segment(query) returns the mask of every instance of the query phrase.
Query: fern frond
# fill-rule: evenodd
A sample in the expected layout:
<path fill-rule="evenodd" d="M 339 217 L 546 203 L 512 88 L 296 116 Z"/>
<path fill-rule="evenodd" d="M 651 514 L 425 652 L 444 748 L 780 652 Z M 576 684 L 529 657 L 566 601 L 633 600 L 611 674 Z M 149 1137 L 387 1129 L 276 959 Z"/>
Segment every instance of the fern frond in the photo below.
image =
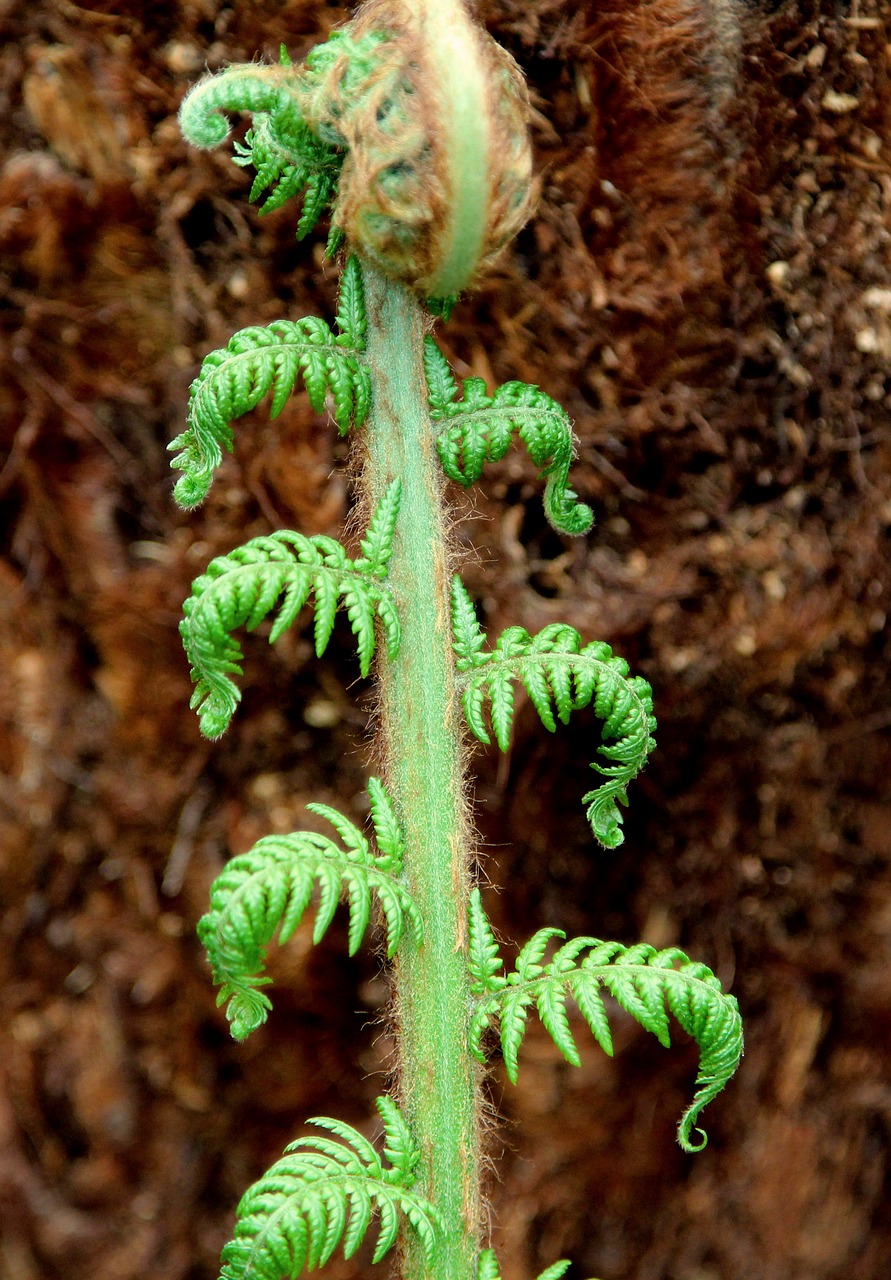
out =
<path fill-rule="evenodd" d="M 557 720 L 566 725 L 572 713 L 590 705 L 603 724 L 600 752 L 611 764 L 593 763 L 591 767 L 608 779 L 583 797 L 594 835 L 608 849 L 622 844 L 620 804 L 626 804 L 626 787 L 644 765 L 655 744 L 651 686 L 642 678 L 629 676 L 628 664 L 601 641 L 584 644 L 577 630 L 565 624 L 550 624 L 534 637 L 518 626 L 507 629 L 490 652 L 483 652 L 485 638 L 469 595 L 458 577 L 454 577 L 451 590 L 454 647 L 465 716 L 472 733 L 485 744 L 490 740 L 483 709 L 488 701 L 492 728 L 501 751 L 508 748 L 514 709 L 513 682 L 523 684 L 545 728 L 554 732 Z"/>
<path fill-rule="evenodd" d="M 373 1261 L 378 1263 L 392 1247 L 403 1219 L 417 1237 L 429 1269 L 434 1273 L 442 1224 L 438 1210 L 414 1188 L 415 1168 L 420 1157 L 404 1119 L 392 1100 L 381 1096 L 376 1104 L 384 1123 L 386 1166 L 369 1141 L 350 1125 L 319 1116 L 308 1122 L 338 1138 L 310 1135 L 289 1145 L 284 1156 L 246 1192 L 239 1205 L 234 1239 L 223 1249 L 221 1280 L 282 1280 L 325 1265 L 340 1244 L 345 1257 L 350 1259 L 363 1241 L 375 1212 L 381 1224 Z"/>
<path fill-rule="evenodd" d="M 223 143 L 231 132 L 224 113 L 248 113 L 253 122 L 242 143 L 234 142 L 234 163 L 242 167 L 252 166 L 256 172 L 249 199 L 255 200 L 271 189 L 260 210 L 261 214 L 270 212 L 303 193 L 303 207 L 296 231 L 299 239 L 308 234 L 334 199 L 346 154 L 346 140 L 319 104 L 325 100 L 325 75 L 342 55 L 349 57 L 341 86 L 353 103 L 374 90 L 375 51 L 388 39 L 383 32 L 370 32 L 354 40 L 349 23 L 311 51 L 302 66 L 293 66 L 283 45 L 278 66 L 247 64 L 234 66 L 200 81 L 185 98 L 180 109 L 180 124 L 184 137 L 199 148 L 211 149 Z"/>
<path fill-rule="evenodd" d="M 406 929 L 418 945 L 423 935 L 419 911 L 401 880 L 404 841 L 393 807 L 381 782 L 373 777 L 369 782 L 375 830 L 381 840 L 380 852 L 375 854 L 361 831 L 341 813 L 325 805 L 311 804 L 306 807 L 331 822 L 341 839 L 343 848 L 321 833 L 302 832 L 264 837 L 250 851 L 232 859 L 211 886 L 211 910 L 200 919 L 197 931 L 212 966 L 215 983 L 220 985 L 218 1005 L 228 1001 L 227 1013 L 234 1039 L 242 1040 L 264 1022 L 272 1003 L 258 988 L 269 982 L 263 973 L 266 949 L 276 934 L 283 945 L 294 933 L 310 903 L 316 884 L 320 891 L 312 942 L 319 943 L 329 926 L 345 890 L 350 911 L 349 954 L 356 953 L 368 928 L 373 898 L 381 906 L 385 922 L 388 957 L 394 954 Z"/>
<path fill-rule="evenodd" d="M 206 76 L 193 87 L 184 98 L 179 111 L 179 122 L 182 134 L 189 143 L 202 149 L 214 149 L 229 137 L 231 129 L 224 113 L 242 112 L 262 116 L 273 120 L 276 135 L 284 145 L 299 146 L 305 126 L 298 81 L 293 72 L 280 66 L 267 66 L 253 63 L 232 66 L 216 74 Z"/>
<path fill-rule="evenodd" d="M 206 356 L 190 390 L 187 428 L 167 448 L 177 452 L 170 466 L 184 473 L 174 488 L 175 500 L 184 508 L 194 507 L 205 498 L 225 450 L 233 450 L 232 421 L 253 410 L 271 392 L 270 418 L 278 417 L 302 375 L 312 407 L 318 414 L 324 411 L 327 394 L 332 396 L 333 416 L 342 435 L 354 424 L 361 427 L 368 413 L 371 397 L 370 375 L 364 357 L 366 318 L 359 261 L 351 256 L 344 271 L 336 315 L 338 330 L 336 334 L 318 317 L 306 317 L 295 321 L 277 320 L 266 326 L 254 326 L 238 331 L 225 347 Z"/>
<path fill-rule="evenodd" d="M 494 1251 L 490 1249 L 485 1249 L 480 1254 L 478 1259 L 476 1280 L 502 1280 L 500 1271 Z"/>
<path fill-rule="evenodd" d="M 345 154 L 324 143 L 301 121 L 292 127 L 290 139 L 286 142 L 282 135 L 275 117 L 261 112 L 254 117 L 254 124 L 245 136 L 244 143 L 235 141 L 233 162 L 240 167 L 252 167 L 256 170 L 249 197 L 252 202 L 270 190 L 258 211 L 261 216 L 279 209 L 289 200 L 303 195 L 303 206 L 297 225 L 297 238 L 302 239 L 312 231 L 334 198 Z"/>
<path fill-rule="evenodd" d="M 404 835 L 392 802 L 382 782 L 374 777 L 370 777 L 368 785 L 368 791 L 370 802 L 370 814 L 375 833 L 375 837 L 379 852 L 380 865 L 393 874 L 398 875 L 401 871 L 405 853 Z"/>
<path fill-rule="evenodd" d="M 362 555 L 355 563 L 360 571 L 380 576 L 385 575 L 392 552 L 393 538 L 400 507 L 401 495 L 401 484 L 398 479 L 392 483 L 379 502 L 372 515 L 365 536 L 360 543 Z"/>
<path fill-rule="evenodd" d="M 481 1252 L 478 1260 L 476 1280 L 501 1280 L 501 1273 L 494 1252 L 490 1248 Z M 571 1264 L 568 1260 L 562 1260 L 553 1264 L 538 1276 L 536 1280 L 560 1280 Z"/>
<path fill-rule="evenodd" d="M 553 1264 L 540 1274 L 537 1280 L 561 1280 L 571 1264 L 569 1260 L 561 1260 Z"/>
<path fill-rule="evenodd" d="M 259 212 L 267 214 L 303 193 L 303 207 L 296 231 L 299 239 L 310 233 L 336 193 L 345 153 L 334 138 L 323 139 L 306 121 L 305 104 L 316 79 L 309 66 L 294 69 L 283 47 L 279 66 L 236 65 L 199 82 L 184 99 L 180 111 L 180 126 L 186 140 L 204 149 L 213 148 L 225 141 L 230 131 L 224 112 L 246 112 L 254 118 L 243 142 L 234 142 L 234 163 L 240 167 L 252 166 L 257 171 L 249 196 L 253 202 L 272 187 Z M 336 49 L 341 43 L 339 36 L 327 43 Z"/>
<path fill-rule="evenodd" d="M 386 580 L 391 540 L 382 536 L 373 544 L 374 558 L 350 561 L 340 543 L 323 535 L 306 536 L 293 531 L 281 531 L 256 538 L 211 562 L 205 573 L 194 581 L 191 595 L 185 602 L 180 631 L 196 684 L 190 705 L 199 712 L 202 733 L 209 738 L 219 737 L 227 728 L 241 695 L 231 676 L 241 674 L 242 649 L 230 633 L 242 626 L 252 630 L 277 607 L 278 615 L 268 636 L 271 644 L 293 624 L 311 591 L 315 598 L 315 650 L 321 657 L 331 636 L 338 606 L 342 601 L 357 642 L 361 673 L 367 676 L 375 648 L 375 617 L 380 618 L 390 660 L 397 654 L 400 640 L 399 620 Z M 371 528 L 395 519 L 399 500 L 399 483 L 397 479 L 384 496 Z"/>
<path fill-rule="evenodd" d="M 469 906 L 468 937 L 468 967 L 472 980 L 472 991 L 477 994 L 499 990 L 505 986 L 506 978 L 497 975 L 502 966 L 498 945 L 482 904 L 481 897 L 478 891 L 472 894 Z"/>
<path fill-rule="evenodd" d="M 458 399 L 458 387 L 447 361 L 430 336 L 425 339 L 425 364 L 431 417 L 438 430 L 436 444 L 446 476 L 466 487 L 478 480 L 485 463 L 502 459 L 510 447 L 515 430 L 546 481 L 544 504 L 547 518 L 556 530 L 571 535 L 585 534 L 592 522 L 591 509 L 579 501 L 569 486 L 569 471 L 573 455 L 573 438 L 570 419 L 560 405 L 535 386 L 511 380 L 488 395 L 484 380 L 472 377 L 463 381 L 463 397 Z"/>
<path fill-rule="evenodd" d="M 601 989 L 610 993 L 621 1007 L 666 1047 L 670 1044 L 668 1018 L 670 1012 L 700 1048 L 700 1060 L 694 1099 L 679 1122 L 678 1142 L 686 1152 L 700 1151 L 707 1143 L 703 1130 L 697 1143 L 690 1138 L 701 1111 L 722 1090 L 738 1066 L 743 1050 L 742 1025 L 735 998 L 724 993 L 719 980 L 706 965 L 692 961 L 678 947 L 658 951 L 647 943 L 631 946 L 585 937 L 573 939 L 558 948 L 546 966 L 539 963 L 552 938 L 566 936 L 554 929 L 543 929 L 534 936 L 501 986 L 487 986 L 471 1020 L 470 1049 L 483 1062 L 482 1036 L 493 1019 L 498 1017 L 506 1072 L 512 1083 L 517 1081 L 519 1049 L 525 1034 L 528 1011 L 533 1006 L 564 1058 L 574 1066 L 581 1063 L 570 1025 L 565 1002 L 571 995 L 601 1048 L 612 1056 L 613 1044 Z M 483 913 L 477 889 L 470 919 Z"/>
<path fill-rule="evenodd" d="M 335 317 L 339 332 L 337 340 L 341 345 L 361 351 L 365 350 L 367 327 L 367 318 L 361 269 L 358 258 L 351 254 L 345 265 L 341 276 Z"/>

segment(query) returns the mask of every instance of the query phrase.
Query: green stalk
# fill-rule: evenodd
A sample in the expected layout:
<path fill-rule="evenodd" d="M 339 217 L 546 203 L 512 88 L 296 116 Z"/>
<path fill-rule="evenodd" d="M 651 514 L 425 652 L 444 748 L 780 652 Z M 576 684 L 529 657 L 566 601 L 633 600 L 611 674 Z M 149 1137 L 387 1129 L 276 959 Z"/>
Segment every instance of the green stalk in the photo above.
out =
<path fill-rule="evenodd" d="M 476 1070 L 467 1049 L 470 994 L 464 942 L 469 887 L 467 830 L 461 758 L 462 727 L 455 684 L 448 599 L 447 529 L 442 498 L 443 479 L 427 409 L 422 355 L 425 315 L 413 294 L 366 265 L 365 283 L 369 322 L 367 351 L 374 387 L 374 405 L 368 436 L 367 488 L 373 503 L 395 477 L 402 481 L 402 498 L 389 577 L 402 625 L 402 642 L 397 660 L 379 664 L 381 731 L 388 782 L 406 830 L 405 875 L 424 922 L 423 946 L 404 942 L 398 953 L 395 978 L 402 1105 L 422 1154 L 419 1182 L 445 1219 L 443 1250 L 435 1276 L 429 1277 L 419 1250 L 409 1243 L 404 1280 L 467 1280 L 474 1274 L 480 1231 L 480 1143 L 476 1099 Z"/>

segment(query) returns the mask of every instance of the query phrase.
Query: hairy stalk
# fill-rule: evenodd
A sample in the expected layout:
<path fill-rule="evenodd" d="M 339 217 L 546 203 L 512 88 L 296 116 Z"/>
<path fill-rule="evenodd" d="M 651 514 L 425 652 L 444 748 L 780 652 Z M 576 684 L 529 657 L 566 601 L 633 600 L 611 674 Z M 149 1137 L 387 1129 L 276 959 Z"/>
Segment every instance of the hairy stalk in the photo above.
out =
<path fill-rule="evenodd" d="M 424 920 L 424 944 L 403 943 L 396 960 L 396 999 L 400 1047 L 400 1077 L 404 1111 L 421 1152 L 420 1185 L 444 1218 L 443 1246 L 435 1280 L 466 1280 L 472 1273 L 479 1245 L 479 1140 L 475 1094 L 477 1073 L 466 1051 L 471 997 L 464 938 L 469 896 L 468 839 L 461 762 L 461 717 L 450 638 L 449 581 L 441 470 L 426 405 L 423 360 L 424 314 L 413 295 L 369 267 L 364 270 L 369 323 L 367 353 L 375 389 L 365 481 L 373 504 L 394 479 L 402 484 L 402 501 L 388 577 L 402 624 L 402 642 L 396 660 L 379 662 L 381 721 L 387 777 L 404 828 L 406 884 Z M 404 1280 L 429 1277 L 421 1251 L 410 1241 Z"/>

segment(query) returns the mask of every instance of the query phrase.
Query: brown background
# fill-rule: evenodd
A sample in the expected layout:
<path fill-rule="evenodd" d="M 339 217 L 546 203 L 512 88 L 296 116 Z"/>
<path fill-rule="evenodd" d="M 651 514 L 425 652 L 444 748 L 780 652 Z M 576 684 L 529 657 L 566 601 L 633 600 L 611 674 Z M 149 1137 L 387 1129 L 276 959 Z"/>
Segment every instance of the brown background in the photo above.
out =
<path fill-rule="evenodd" d="M 505 936 L 520 941 L 539 926 L 682 946 L 733 984 L 747 1021 L 748 1051 L 738 1078 L 708 1114 L 709 1150 L 686 1158 L 672 1140 L 696 1067 L 690 1045 L 668 1052 L 620 1016 L 613 1062 L 586 1043 L 582 1070 L 569 1069 L 534 1025 L 517 1089 L 492 1091 L 505 1124 L 493 1138 L 492 1213 L 506 1280 L 525 1280 L 560 1255 L 573 1258 L 573 1280 L 878 1280 L 891 1272 L 887 1192 L 891 997 L 891 690 L 888 673 L 891 298 L 890 11 L 882 2 L 747 4 L 737 11 L 691 0 L 483 0 L 482 17 L 525 66 L 535 95 L 540 210 L 496 275 L 457 311 L 442 340 L 461 373 L 536 381 L 567 405 L 581 442 L 574 481 L 599 517 L 589 540 L 564 543 L 544 525 L 535 471 L 518 450 L 463 502 L 467 579 L 493 630 L 561 619 L 616 646 L 655 687 L 660 747 L 631 797 L 626 844 L 611 854 L 592 847 L 581 806 L 598 729 L 585 715 L 552 739 L 523 708 L 511 756 L 478 755 L 477 811 L 492 913 Z M 182 597 L 211 555 L 276 526 L 335 533 L 349 505 L 343 446 L 299 395 L 271 428 L 263 410 L 246 422 L 206 506 L 189 518 L 173 510 L 165 452 L 201 356 L 246 324 L 331 310 L 336 282 L 316 243 L 296 245 L 288 210 L 260 222 L 245 201 L 248 179 L 222 154 L 189 153 L 176 131 L 177 102 L 202 69 L 287 48 L 297 58 L 347 13 L 320 1 L 0 0 L 0 146 L 2 525 L 0 944 L 0 1274 L 6 1280 L 209 1280 L 240 1193 L 314 1113 L 366 1124 L 389 1067 L 384 980 L 374 955 L 346 960 L 342 918 L 316 951 L 304 932 L 274 962 L 279 991 L 271 1023 L 242 1048 L 229 1041 L 193 932 L 213 872 L 263 834 L 301 825 L 306 800 L 334 802 L 359 819 L 367 768 L 367 698 L 344 630 L 320 664 L 300 629 L 272 649 L 249 641 L 242 710 L 220 745 L 199 740 L 176 629 Z M 334 1277 L 380 1275 L 363 1259 L 329 1267 Z"/>

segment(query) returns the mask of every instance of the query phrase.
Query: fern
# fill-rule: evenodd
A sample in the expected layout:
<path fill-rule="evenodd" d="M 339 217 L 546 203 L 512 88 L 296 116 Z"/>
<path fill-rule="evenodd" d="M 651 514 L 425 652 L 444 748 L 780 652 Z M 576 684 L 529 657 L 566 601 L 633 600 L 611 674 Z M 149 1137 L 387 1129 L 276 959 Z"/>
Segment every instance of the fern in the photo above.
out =
<path fill-rule="evenodd" d="M 270 981 L 263 973 L 266 948 L 278 930 L 278 942 L 283 945 L 295 932 L 310 902 L 315 884 L 319 884 L 319 903 L 313 931 L 313 943 L 320 942 L 330 924 L 345 888 L 350 912 L 349 955 L 357 952 L 369 924 L 373 895 L 382 909 L 386 927 L 388 956 L 393 956 L 407 927 L 416 945 L 421 943 L 422 927 L 417 907 L 401 881 L 404 846 L 402 832 L 389 798 L 379 779 L 369 779 L 372 818 L 380 853 L 374 854 L 362 833 L 341 813 L 323 804 L 308 804 L 307 809 L 329 820 L 343 842 L 342 849 L 325 835 L 309 832 L 264 837 L 248 852 L 232 859 L 210 888 L 211 911 L 200 919 L 197 932 L 212 965 L 215 983 L 220 985 L 218 1005 L 228 1001 L 227 1012 L 233 1037 L 241 1041 L 265 1022 L 271 1003 L 261 988 Z"/>
<path fill-rule="evenodd" d="M 508 746 L 519 682 L 548 730 L 589 706 L 601 724 L 596 786 L 584 798 L 594 835 L 610 849 L 622 842 L 620 805 L 654 745 L 651 691 L 605 643 L 586 643 L 570 625 L 552 624 L 535 636 L 512 626 L 490 647 L 461 581 L 451 587 L 453 643 L 443 634 L 442 567 L 449 516 L 442 497 L 442 474 L 469 486 L 519 438 L 545 481 L 544 512 L 560 533 L 584 534 L 593 516 L 569 486 L 574 440 L 567 412 L 536 386 L 512 381 L 490 392 L 479 377 L 459 382 L 426 330 L 420 297 L 439 319 L 526 217 L 532 196 L 527 94 L 513 60 L 474 25 L 464 0 L 390 0 L 368 4 L 295 68 L 283 48 L 279 67 L 238 66 L 199 84 L 182 105 L 182 130 L 198 146 L 215 146 L 229 134 L 226 112 L 253 116 L 234 163 L 255 169 L 251 193 L 263 214 L 301 200 L 296 233 L 302 238 L 331 210 L 327 252 L 350 244 L 334 321 L 306 318 L 247 328 L 205 359 L 191 389 L 188 420 L 174 444 L 178 502 L 188 508 L 204 500 L 224 452 L 233 448 L 233 422 L 268 398 L 275 419 L 301 381 L 317 414 L 328 405 L 341 435 L 368 421 L 364 493 L 382 494 L 354 559 L 332 538 L 282 530 L 213 559 L 186 602 L 181 632 L 195 683 L 192 703 L 209 738 L 223 733 L 238 705 L 242 652 L 235 633 L 267 623 L 273 643 L 313 597 L 315 651 L 322 656 L 343 606 L 365 677 L 380 639 L 390 660 L 378 661 L 379 746 L 400 815 L 378 779 L 369 780 L 373 842 L 336 808 L 308 806 L 334 830 L 268 836 L 229 863 L 215 881 L 199 928 L 234 1036 L 242 1040 L 269 1016 L 267 949 L 290 938 L 316 902 L 311 936 L 318 943 L 345 900 L 350 954 L 360 947 L 376 910 L 394 971 L 401 1095 L 410 1100 L 411 1130 L 393 1100 L 377 1099 L 384 1130 L 382 1153 L 350 1125 L 321 1117 L 244 1196 L 220 1280 L 281 1280 L 324 1265 L 338 1249 L 352 1258 L 377 1214 L 376 1264 L 403 1234 L 404 1270 L 414 1276 L 501 1280 L 494 1252 L 480 1249 L 480 1076 L 467 1068 L 469 1053 L 482 1061 L 486 1030 L 497 1023 L 507 1075 L 514 1082 L 530 1010 L 535 1009 L 566 1060 L 580 1062 L 567 1007 L 570 996 L 607 1054 L 613 1049 L 604 991 L 667 1046 L 671 1013 L 697 1042 L 701 1054 L 694 1096 L 678 1127 L 681 1146 L 692 1151 L 707 1141 L 695 1122 L 735 1069 L 743 1046 L 738 1011 L 712 972 L 674 948 L 631 947 L 541 928 L 522 950 L 508 975 L 478 893 L 469 894 L 464 763 L 451 715 L 458 695 L 476 738 Z M 562 1280 L 570 1264 L 562 1259 L 537 1280 Z M 429 414 L 415 412 L 419 380 L 426 383 Z"/>
<path fill-rule="evenodd" d="M 669 1011 L 700 1047 L 700 1062 L 694 1099 L 679 1122 L 678 1141 L 686 1152 L 698 1151 L 707 1144 L 706 1135 L 699 1129 L 700 1142 L 691 1141 L 692 1128 L 705 1106 L 720 1092 L 736 1070 L 743 1050 L 742 1026 L 736 999 L 723 993 L 719 980 L 706 965 L 692 961 L 677 947 L 659 951 L 644 942 L 630 947 L 589 937 L 574 938 L 557 949 L 547 966 L 541 963 L 550 941 L 566 935 L 554 927 L 539 930 L 520 952 L 513 972 L 505 976 L 495 973 L 493 963 L 497 948 L 477 890 L 472 896 L 470 911 L 470 966 L 474 991 L 482 996 L 471 1021 L 470 1042 L 472 1053 L 483 1062 L 482 1036 L 493 1018 L 498 1017 L 506 1074 L 516 1084 L 519 1051 L 526 1029 L 529 1008 L 535 1006 L 543 1023 L 563 1056 L 573 1065 L 581 1065 L 565 1006 L 568 994 L 573 997 L 599 1045 L 611 1056 L 614 1048 L 600 988 L 605 988 L 626 1011 L 665 1046 L 670 1046 L 668 1020 Z"/>
<path fill-rule="evenodd" d="M 372 517 L 359 559 L 350 561 L 340 543 L 321 534 L 310 537 L 289 530 L 255 538 L 228 554 L 215 558 L 193 585 L 192 594 L 185 602 L 181 633 L 196 685 L 190 705 L 199 711 L 202 732 L 212 739 L 225 732 L 241 696 L 231 676 L 241 674 L 242 650 L 231 634 L 237 627 L 255 628 L 278 604 L 278 615 L 268 636 L 272 644 L 294 622 L 311 590 L 315 596 L 315 650 L 321 657 L 331 636 L 339 601 L 344 604 L 357 644 L 362 675 L 367 675 L 375 647 L 375 614 L 381 619 L 390 660 L 399 649 L 400 623 L 385 581 L 400 498 L 400 481 L 393 481 Z"/>
<path fill-rule="evenodd" d="M 296 236 L 302 240 L 314 229 L 335 196 L 345 154 L 320 141 L 305 125 L 302 130 L 305 137 L 294 151 L 284 148 L 276 137 L 269 116 L 257 116 L 242 142 L 235 141 L 233 162 L 240 167 L 253 167 L 256 171 L 248 199 L 255 202 L 272 187 L 259 209 L 261 216 L 279 209 L 289 200 L 303 195 L 303 208 L 297 223 Z"/>
<path fill-rule="evenodd" d="M 225 141 L 231 130 L 224 112 L 243 112 L 268 118 L 271 122 L 271 131 L 281 146 L 298 150 L 304 137 L 305 123 L 298 76 L 283 69 L 291 66 L 283 50 L 280 66 L 268 66 L 257 63 L 234 65 L 213 76 L 206 76 L 193 87 L 182 101 L 179 114 L 180 130 L 188 142 L 202 149 L 213 149 Z"/>
<path fill-rule="evenodd" d="M 262 215 L 282 206 L 287 200 L 303 195 L 303 209 L 297 225 L 297 236 L 301 239 L 311 232 L 335 195 L 344 159 L 343 149 L 323 139 L 305 122 L 304 102 L 310 78 L 306 73 L 294 69 L 282 44 L 279 68 L 254 64 L 234 66 L 200 82 L 185 98 L 180 111 L 180 124 L 185 137 L 202 148 L 215 148 L 229 136 L 229 127 L 222 112 L 249 112 L 254 120 L 242 143 L 235 140 L 233 162 L 240 167 L 254 166 L 256 174 L 249 197 L 253 202 L 271 187 L 272 191 L 259 210 Z"/>
<path fill-rule="evenodd" d="M 628 677 L 628 664 L 601 641 L 583 645 L 579 632 L 565 624 L 550 624 L 532 638 L 521 626 L 506 629 L 491 652 L 484 651 L 486 640 L 469 595 L 458 577 L 452 583 L 453 636 L 464 712 L 470 729 L 481 742 L 490 742 L 483 712 L 486 701 L 491 704 L 491 726 L 500 749 L 507 750 L 514 711 L 513 681 L 522 682 L 545 728 L 554 732 L 557 719 L 565 725 L 573 712 L 592 704 L 596 716 L 603 721 L 602 737 L 609 742 L 598 749 L 612 764 L 593 763 L 591 767 L 609 779 L 583 797 L 594 835 L 608 849 L 622 844 L 620 804 L 626 804 L 626 787 L 643 766 L 654 747 L 651 687 L 642 677 Z"/>
<path fill-rule="evenodd" d="M 225 142 L 231 131 L 223 112 L 242 112 L 252 115 L 252 125 L 242 142 L 234 141 L 234 163 L 240 167 L 254 166 L 256 173 L 249 197 L 253 202 L 272 187 L 259 212 L 268 213 L 303 193 L 303 208 L 297 227 L 298 239 L 310 233 L 334 197 L 345 156 L 342 138 L 329 134 L 324 137 L 306 121 L 306 107 L 318 85 L 319 78 L 349 44 L 353 51 L 366 57 L 382 39 L 376 35 L 359 42 L 349 42 L 346 29 L 339 30 L 325 43 L 312 51 L 302 68 L 294 68 L 283 44 L 280 48 L 279 67 L 256 64 L 236 65 L 198 83 L 184 99 L 179 116 L 182 132 L 191 143 L 207 150 Z"/>
<path fill-rule="evenodd" d="M 388 1097 L 379 1097 L 375 1103 L 383 1120 L 386 1166 L 371 1143 L 350 1125 L 320 1116 L 308 1122 L 340 1139 L 311 1135 L 291 1143 L 282 1157 L 246 1193 L 240 1202 L 234 1239 L 223 1249 L 221 1280 L 281 1280 L 324 1265 L 340 1244 L 347 1259 L 355 1253 L 366 1234 L 374 1212 L 379 1216 L 380 1228 L 373 1261 L 378 1263 L 394 1245 L 403 1218 L 417 1237 L 428 1267 L 433 1274 L 442 1222 L 436 1208 L 413 1188 L 420 1153 L 396 1104 Z"/>
<path fill-rule="evenodd" d="M 479 1257 L 476 1276 L 475 1280 L 502 1280 L 500 1270 L 494 1253 L 490 1248 L 482 1251 Z M 571 1264 L 568 1260 L 562 1260 L 553 1264 L 538 1276 L 536 1280 L 560 1280 Z"/>
<path fill-rule="evenodd" d="M 232 421 L 256 408 L 267 394 L 272 393 L 270 416 L 274 420 L 281 412 L 302 375 L 312 407 L 318 414 L 324 411 L 327 394 L 332 396 L 334 418 L 342 434 L 365 421 L 371 400 L 370 379 L 364 356 L 366 317 L 359 260 L 352 256 L 344 269 L 337 308 L 337 334 L 321 318 L 307 317 L 295 321 L 277 320 L 266 326 L 254 326 L 238 331 L 224 348 L 207 355 L 189 393 L 188 427 L 167 448 L 178 451 L 170 466 L 183 472 L 173 494 L 183 508 L 195 507 L 206 497 L 224 450 L 233 450 Z"/>
<path fill-rule="evenodd" d="M 267 214 L 302 194 L 303 208 L 296 227 L 299 240 L 313 230 L 328 206 L 333 203 L 346 156 L 346 141 L 327 103 L 331 90 L 327 73 L 346 55 L 339 88 L 354 108 L 375 91 L 379 47 L 389 39 L 385 32 L 367 32 L 357 39 L 352 36 L 352 23 L 333 32 L 329 40 L 311 50 L 302 66 L 294 67 L 283 44 L 278 67 L 255 64 L 236 65 L 200 81 L 183 100 L 179 118 L 183 135 L 196 146 L 207 149 L 220 145 L 231 133 L 223 112 L 242 112 L 252 115 L 252 125 L 242 142 L 235 140 L 233 162 L 240 167 L 254 167 L 256 174 L 249 197 L 252 202 L 272 188 L 259 211 Z M 343 234 L 333 226 L 328 241 L 329 256 L 338 248 Z"/>
<path fill-rule="evenodd" d="M 546 481 L 544 504 L 547 517 L 556 530 L 573 536 L 587 532 L 593 520 L 590 508 L 577 500 L 567 481 L 573 454 L 573 438 L 570 420 L 560 405 L 534 385 L 511 381 L 496 389 L 492 396 L 488 395 L 484 381 L 478 377 L 463 380 L 463 399 L 458 399 L 458 386 L 446 359 L 431 337 L 426 338 L 424 355 L 431 418 L 438 428 L 436 444 L 446 476 L 466 487 L 478 480 L 485 462 L 501 460 L 510 448 L 513 432 L 517 432 Z"/>

